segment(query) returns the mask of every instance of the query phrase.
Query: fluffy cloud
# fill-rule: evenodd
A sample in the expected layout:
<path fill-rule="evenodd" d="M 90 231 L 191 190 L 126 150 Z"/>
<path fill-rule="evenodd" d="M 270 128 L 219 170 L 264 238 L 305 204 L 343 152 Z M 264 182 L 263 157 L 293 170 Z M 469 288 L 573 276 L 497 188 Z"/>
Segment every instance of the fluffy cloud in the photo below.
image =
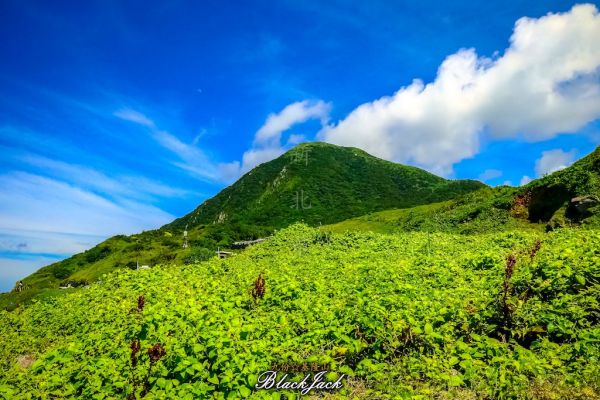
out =
<path fill-rule="evenodd" d="M 281 141 L 281 134 L 286 131 L 294 125 L 300 123 L 305 122 L 310 119 L 316 118 L 320 119 L 323 124 L 327 122 L 330 109 L 330 105 L 322 101 L 317 101 L 313 102 L 306 100 L 290 104 L 278 113 L 273 113 L 269 115 L 261 128 L 257 131 L 254 141 L 254 145 L 273 145 L 278 146 Z"/>
<path fill-rule="evenodd" d="M 284 153 L 286 149 L 282 143 L 282 134 L 294 126 L 305 122 L 312 119 L 318 119 L 323 127 L 327 125 L 331 107 L 329 103 L 324 102 L 320 100 L 316 101 L 305 100 L 290 104 L 279 112 L 270 114 L 261 128 L 257 131 L 254 139 L 252 148 L 244 153 L 240 167 L 240 173 L 245 173 L 257 165 L 273 159 Z M 288 145 L 296 144 L 303 139 L 303 135 L 297 134 L 292 134 L 288 139 Z"/>
<path fill-rule="evenodd" d="M 444 175 L 451 175 L 453 164 L 478 153 L 481 133 L 485 132 L 493 138 L 523 137 L 528 140 L 546 140 L 560 133 L 572 133 L 600 116 L 600 31 L 600 17 L 595 5 L 575 5 L 568 13 L 550 14 L 538 19 L 522 18 L 516 22 L 509 47 L 502 55 L 492 59 L 478 56 L 474 49 L 463 49 L 447 57 L 438 70 L 437 77 L 432 83 L 426 84 L 418 80 L 391 95 L 359 106 L 344 119 L 322 130 L 319 135 L 320 139 L 336 144 L 360 147 L 380 157 L 399 162 L 415 164 Z"/>
<path fill-rule="evenodd" d="M 538 176 L 541 176 L 552 173 L 565 168 L 572 164 L 575 161 L 576 153 L 575 149 L 568 152 L 566 152 L 560 149 L 556 149 L 543 152 L 541 158 L 537 159 L 535 165 L 535 171 Z"/>

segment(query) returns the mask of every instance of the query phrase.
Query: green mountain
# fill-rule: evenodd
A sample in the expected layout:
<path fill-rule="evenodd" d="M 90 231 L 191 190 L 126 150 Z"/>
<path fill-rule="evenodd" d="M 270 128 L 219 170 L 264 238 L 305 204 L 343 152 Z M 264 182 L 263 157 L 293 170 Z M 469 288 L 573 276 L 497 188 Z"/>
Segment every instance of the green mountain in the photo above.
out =
<path fill-rule="evenodd" d="M 263 164 L 241 177 L 237 182 L 202 204 L 191 213 L 169 224 L 165 228 L 177 230 L 214 223 L 249 224 L 266 227 L 283 227 L 300 220 L 312 225 L 329 223 L 373 211 L 391 208 L 403 208 L 448 199 L 486 186 L 477 181 L 467 180 L 454 181 L 447 180 L 415 167 L 405 166 L 376 158 L 357 148 L 343 147 L 322 143 L 307 143 L 298 146 L 273 161 Z"/>
<path fill-rule="evenodd" d="M 600 146 L 596 150 L 567 168 L 531 182 L 519 188 L 504 186 L 493 188 L 484 188 L 447 201 L 418 206 L 413 208 L 400 208 L 371 213 L 327 226 L 329 230 L 340 232 L 347 230 L 361 230 L 387 233 L 403 231 L 435 231 L 469 233 L 481 233 L 517 229 L 550 230 L 571 225 L 600 226 Z"/>
<path fill-rule="evenodd" d="M 276 159 L 258 166 L 231 185 L 187 215 L 159 229 L 128 236 L 115 236 L 87 251 L 43 268 L 24 279 L 25 291 L 0 295 L 0 308 L 11 308 L 34 297 L 53 296 L 66 291 L 57 288 L 61 285 L 83 286 L 94 281 L 104 274 L 119 268 L 175 263 L 193 263 L 212 257 L 217 247 L 229 248 L 235 240 L 254 239 L 270 235 L 276 230 L 299 221 L 315 226 L 334 223 L 371 212 L 393 208 L 403 208 L 447 200 L 486 187 L 481 182 L 467 180 L 447 180 L 417 168 L 397 164 L 374 157 L 361 150 L 322 143 L 306 143 L 298 146 Z"/>

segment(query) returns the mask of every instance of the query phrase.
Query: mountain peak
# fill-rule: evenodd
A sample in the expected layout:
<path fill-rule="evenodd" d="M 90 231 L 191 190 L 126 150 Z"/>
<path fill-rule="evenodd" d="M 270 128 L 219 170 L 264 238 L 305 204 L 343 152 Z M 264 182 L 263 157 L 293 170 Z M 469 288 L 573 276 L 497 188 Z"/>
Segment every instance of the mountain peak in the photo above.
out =
<path fill-rule="evenodd" d="M 166 226 L 170 229 L 198 225 L 229 223 L 275 228 L 282 227 L 296 221 L 303 221 L 309 224 L 330 223 L 374 211 L 390 208 L 399 208 L 445 200 L 484 187 L 482 183 L 474 181 L 455 181 L 447 180 L 416 167 L 401 165 L 372 156 L 362 150 L 351 147 L 344 147 L 322 142 L 307 142 L 296 146 L 274 160 L 259 165 L 236 182 L 199 206 L 191 213 Z"/>

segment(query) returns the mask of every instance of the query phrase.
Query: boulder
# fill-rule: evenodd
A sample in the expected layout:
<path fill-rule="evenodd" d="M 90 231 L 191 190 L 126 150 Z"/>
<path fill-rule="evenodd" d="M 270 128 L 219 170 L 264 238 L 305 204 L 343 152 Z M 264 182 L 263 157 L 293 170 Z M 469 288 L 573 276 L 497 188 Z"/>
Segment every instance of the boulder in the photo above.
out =
<path fill-rule="evenodd" d="M 581 216 L 588 214 L 589 209 L 596 206 L 600 204 L 600 200 L 597 196 L 591 195 L 585 195 L 583 196 L 575 197 L 570 200 L 570 208 L 575 211 Z"/>

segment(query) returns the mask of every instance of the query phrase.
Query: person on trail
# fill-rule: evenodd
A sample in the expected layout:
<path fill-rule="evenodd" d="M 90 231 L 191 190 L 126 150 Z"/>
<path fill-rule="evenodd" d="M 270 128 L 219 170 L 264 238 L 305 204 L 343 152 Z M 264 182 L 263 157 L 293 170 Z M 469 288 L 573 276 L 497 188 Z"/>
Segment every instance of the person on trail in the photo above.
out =
<path fill-rule="evenodd" d="M 24 291 L 23 290 L 23 286 L 24 286 L 22 281 L 19 281 L 17 285 L 17 290 L 15 291 L 20 292 Z"/>

